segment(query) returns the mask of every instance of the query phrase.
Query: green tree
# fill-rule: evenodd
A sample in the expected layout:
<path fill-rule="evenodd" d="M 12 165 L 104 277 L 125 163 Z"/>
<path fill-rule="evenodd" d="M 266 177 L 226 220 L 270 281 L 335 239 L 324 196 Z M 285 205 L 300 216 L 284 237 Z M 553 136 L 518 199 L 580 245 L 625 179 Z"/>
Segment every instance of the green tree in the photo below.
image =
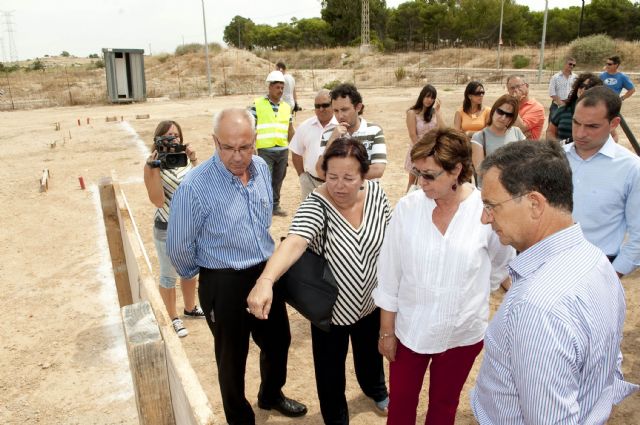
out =
<path fill-rule="evenodd" d="M 61 52 L 60 56 L 65 57 L 69 57 L 70 55 L 71 54 L 67 51 L 62 51 L 62 54 Z"/>
<path fill-rule="evenodd" d="M 413 1 L 400 4 L 397 9 L 391 9 L 389 13 L 389 17 L 387 29 L 387 36 L 397 41 L 400 45 L 404 45 L 408 49 L 413 49 L 416 42 L 421 43 L 424 39 L 426 27 L 423 23 L 421 16 L 426 8 L 426 4 L 418 1 Z"/>
<path fill-rule="evenodd" d="M 228 45 L 239 48 L 248 48 L 251 46 L 251 42 L 253 38 L 252 32 L 255 26 L 255 25 L 251 19 L 242 17 L 237 14 L 225 28 L 223 34 L 223 39 Z"/>
<path fill-rule="evenodd" d="M 308 19 L 301 19 L 296 22 L 296 27 L 300 35 L 300 46 L 308 48 L 329 47 L 332 43 L 331 32 L 331 28 L 329 24 L 320 18 L 310 18 Z"/>
<path fill-rule="evenodd" d="M 361 35 L 361 0 L 322 0 L 321 18 L 331 26 L 333 37 L 337 45 L 349 45 Z M 388 13 L 385 0 L 370 0 L 369 4 L 370 18 L 369 16 L 370 28 L 375 31 L 380 39 L 384 39 L 386 34 L 386 28 Z"/>
<path fill-rule="evenodd" d="M 590 4 L 585 7 L 585 15 L 583 25 L 583 35 L 605 33 L 611 37 L 618 38 L 630 39 L 631 34 L 634 33 L 638 23 L 640 5 L 634 4 L 629 0 L 593 0 Z"/>

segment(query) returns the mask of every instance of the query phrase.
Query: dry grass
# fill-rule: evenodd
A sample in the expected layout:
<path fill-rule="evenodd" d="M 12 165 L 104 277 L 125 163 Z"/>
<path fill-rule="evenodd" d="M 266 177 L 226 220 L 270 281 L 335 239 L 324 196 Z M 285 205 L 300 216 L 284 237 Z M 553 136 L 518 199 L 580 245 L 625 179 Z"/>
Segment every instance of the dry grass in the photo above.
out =
<path fill-rule="evenodd" d="M 499 83 L 512 65 L 512 57 L 519 54 L 530 59 L 529 66 L 518 72 L 532 72 L 539 67 L 539 49 L 523 47 L 514 48 L 506 47 L 502 49 L 501 66 L 505 71 L 496 69 L 498 52 L 494 49 L 464 48 L 449 48 L 433 51 L 361 54 L 356 47 L 287 51 L 260 51 L 255 53 L 231 48 L 210 53 L 213 93 L 217 95 L 260 93 L 264 91 L 264 78 L 278 60 L 285 62 L 297 80 L 299 91 L 316 90 L 334 80 L 353 82 L 362 87 L 406 86 L 423 84 L 427 82 L 445 84 L 463 84 L 472 79 Z M 7 74 L 14 102 L 18 109 L 76 104 L 106 103 L 106 81 L 104 69 L 95 69 L 90 58 L 52 57 L 40 59 L 45 63 L 46 70 L 27 72 L 23 70 Z M 144 58 L 148 97 L 163 97 L 180 98 L 206 96 L 208 92 L 205 57 L 200 51 L 178 56 L 164 53 Z M 623 57 L 623 69 L 628 72 L 640 66 L 640 43 L 615 40 L 616 51 Z M 545 53 L 545 82 L 551 72 L 560 68 L 569 46 L 547 46 Z M 0 110 L 11 109 L 8 93 L 7 79 L 4 75 L 0 80 L 0 87 L 6 94 L 0 97 Z M 594 66 L 589 67 L 579 64 L 577 71 L 594 70 Z M 404 69 L 403 78 L 397 78 L 396 71 Z M 28 61 L 21 63 L 22 68 L 30 65 Z M 450 72 L 436 68 L 454 68 Z"/>

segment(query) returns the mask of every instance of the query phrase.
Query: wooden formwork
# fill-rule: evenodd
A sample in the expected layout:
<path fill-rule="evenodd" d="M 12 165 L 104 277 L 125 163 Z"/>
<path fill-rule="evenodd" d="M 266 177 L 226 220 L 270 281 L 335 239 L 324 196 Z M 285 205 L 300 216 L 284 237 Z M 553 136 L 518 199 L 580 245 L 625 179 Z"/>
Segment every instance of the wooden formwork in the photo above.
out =
<path fill-rule="evenodd" d="M 134 332 L 126 332 L 128 350 L 130 360 L 134 355 L 135 361 L 130 361 L 138 408 L 140 424 L 158 423 L 158 416 L 163 416 L 163 423 L 174 423 L 180 425 L 203 425 L 216 423 L 211 406 L 203 389 L 173 328 L 157 288 L 157 284 L 151 272 L 151 266 L 131 211 L 124 194 L 119 187 L 116 176 L 112 172 L 112 177 L 104 177 L 99 183 L 103 214 L 121 307 L 134 303 L 148 302 L 152 314 L 143 315 L 140 311 L 149 311 L 142 306 L 135 311 L 136 320 L 145 322 L 143 326 L 148 326 L 150 320 L 158 328 L 161 339 L 151 338 L 147 347 L 140 347 L 140 340 L 132 341 L 129 336 Z M 148 367 L 152 369 L 158 365 L 151 365 L 162 357 L 158 353 L 158 344 L 164 348 L 167 376 L 166 380 L 149 377 L 149 373 L 134 368 Z M 165 392 L 169 392 L 172 410 L 163 415 L 156 410 L 160 408 L 157 400 Z M 123 327 L 129 327 L 131 313 L 129 309 L 123 309 Z M 150 379 L 138 379 L 145 376 Z"/>

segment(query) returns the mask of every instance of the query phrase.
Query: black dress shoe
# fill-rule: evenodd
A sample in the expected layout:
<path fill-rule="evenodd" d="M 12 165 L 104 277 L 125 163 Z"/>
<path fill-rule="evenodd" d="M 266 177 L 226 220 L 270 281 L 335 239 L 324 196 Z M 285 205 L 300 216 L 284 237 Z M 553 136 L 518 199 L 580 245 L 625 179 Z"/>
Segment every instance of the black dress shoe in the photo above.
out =
<path fill-rule="evenodd" d="M 299 417 L 305 415 L 307 412 L 307 407 L 303 404 L 290 398 L 284 397 L 281 399 L 271 404 L 268 404 L 258 400 L 258 407 L 264 410 L 269 410 L 273 409 L 279 412 L 283 415 L 289 417 Z"/>

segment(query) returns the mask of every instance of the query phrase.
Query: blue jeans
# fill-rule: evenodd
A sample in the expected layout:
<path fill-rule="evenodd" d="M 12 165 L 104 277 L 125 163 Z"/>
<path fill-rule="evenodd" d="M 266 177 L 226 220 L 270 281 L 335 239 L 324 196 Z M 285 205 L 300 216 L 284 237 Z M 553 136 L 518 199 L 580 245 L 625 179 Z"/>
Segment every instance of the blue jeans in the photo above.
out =
<path fill-rule="evenodd" d="M 159 283 L 161 287 L 168 289 L 175 288 L 176 280 L 178 275 L 167 254 L 166 248 L 167 230 L 158 229 L 158 228 L 154 226 L 153 234 L 160 270 L 160 278 Z"/>

